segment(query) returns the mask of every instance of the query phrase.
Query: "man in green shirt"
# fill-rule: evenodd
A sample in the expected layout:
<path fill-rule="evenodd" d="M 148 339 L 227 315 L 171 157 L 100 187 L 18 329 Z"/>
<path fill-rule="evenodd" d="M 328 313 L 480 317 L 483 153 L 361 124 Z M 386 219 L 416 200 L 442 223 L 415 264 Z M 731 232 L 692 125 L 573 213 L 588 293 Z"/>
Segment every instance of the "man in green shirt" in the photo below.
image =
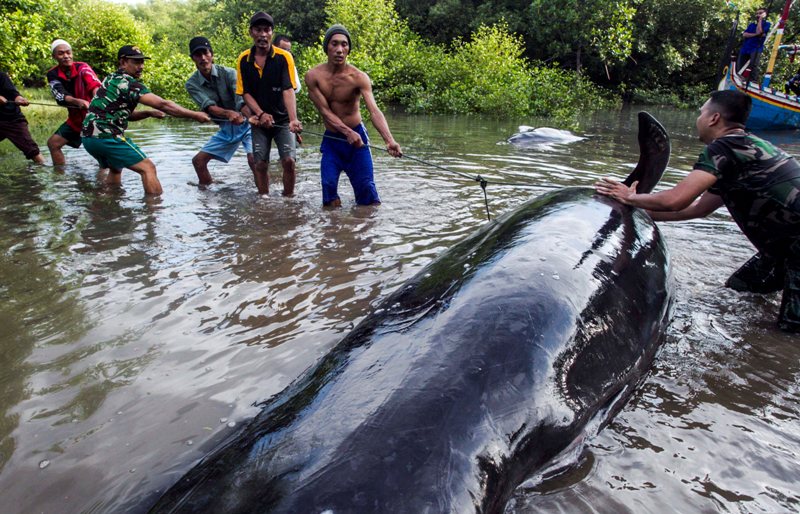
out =
<path fill-rule="evenodd" d="M 119 69 L 106 77 L 89 106 L 88 113 L 84 121 L 81 135 L 84 147 L 100 164 L 102 168 L 109 168 L 107 183 L 114 185 L 120 184 L 122 169 L 128 168 L 140 174 L 145 193 L 149 195 L 160 195 L 163 190 L 158 179 L 155 165 L 134 142 L 126 138 L 124 133 L 127 128 L 128 122 L 149 117 L 163 118 L 165 113 L 173 116 L 192 119 L 202 123 L 210 121 L 208 114 L 185 109 L 171 101 L 162 98 L 154 94 L 139 80 L 144 68 L 145 57 L 137 46 L 125 45 L 118 52 Z M 139 102 L 158 110 L 134 112 Z"/>

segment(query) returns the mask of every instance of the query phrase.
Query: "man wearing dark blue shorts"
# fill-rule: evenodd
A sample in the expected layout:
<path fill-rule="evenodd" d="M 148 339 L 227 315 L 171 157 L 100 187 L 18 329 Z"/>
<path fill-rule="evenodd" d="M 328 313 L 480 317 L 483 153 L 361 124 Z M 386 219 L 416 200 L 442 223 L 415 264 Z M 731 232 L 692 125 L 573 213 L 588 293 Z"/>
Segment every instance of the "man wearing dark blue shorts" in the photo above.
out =
<path fill-rule="evenodd" d="M 337 207 L 342 204 L 337 191 L 340 172 L 345 171 L 353 187 L 357 204 L 362 205 L 380 204 L 380 200 L 374 181 L 373 167 L 368 137 L 360 115 L 360 99 L 363 97 L 373 123 L 386 144 L 387 153 L 395 157 L 402 157 L 402 149 L 392 136 L 385 118 L 375 102 L 369 76 L 346 62 L 351 46 L 350 35 L 342 25 L 332 25 L 326 33 L 323 42 L 328 61 L 311 69 L 305 76 L 309 94 L 324 121 L 326 132 L 322 144 L 321 178 L 324 205 Z"/>

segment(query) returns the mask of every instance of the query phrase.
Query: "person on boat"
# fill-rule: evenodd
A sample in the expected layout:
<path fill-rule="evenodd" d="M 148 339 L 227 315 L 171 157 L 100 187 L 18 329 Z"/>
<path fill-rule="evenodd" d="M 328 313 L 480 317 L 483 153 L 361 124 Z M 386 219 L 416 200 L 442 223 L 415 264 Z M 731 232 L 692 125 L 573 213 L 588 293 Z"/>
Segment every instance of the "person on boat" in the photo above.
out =
<path fill-rule="evenodd" d="M 787 95 L 792 94 L 796 95 L 800 95 L 800 70 L 795 74 L 786 82 L 784 90 Z"/>
<path fill-rule="evenodd" d="M 800 332 L 800 163 L 780 149 L 743 130 L 751 108 L 751 97 L 736 90 L 714 91 L 701 108 L 696 123 L 699 139 L 707 145 L 700 155 L 691 173 L 671 189 L 651 194 L 636 194 L 634 184 L 630 187 L 610 179 L 603 179 L 595 184 L 596 190 L 625 204 L 646 209 L 655 221 L 677 221 L 707 216 L 724 204 L 741 230 L 759 252 L 737 270 L 726 282 L 726 287 L 745 292 L 768 293 L 784 289 L 778 319 L 779 328 L 787 331 Z"/>
<path fill-rule="evenodd" d="M 90 103 L 101 83 L 93 69 L 87 63 L 74 61 L 71 44 L 62 39 L 57 39 L 51 43 L 51 55 L 58 64 L 46 72 L 46 79 L 53 97 L 57 104 L 67 108 L 68 114 L 67 120 L 59 126 L 47 142 L 54 166 L 63 166 L 66 161 L 62 149 L 66 144 L 73 148 L 78 148 L 82 145 L 81 136 L 82 126 Z"/>
<path fill-rule="evenodd" d="M 743 34 L 744 41 L 742 45 L 738 56 L 736 68 L 737 73 L 742 74 L 744 65 L 749 62 L 747 66 L 750 70 L 750 74 L 747 80 L 756 81 L 758 71 L 757 69 L 759 57 L 763 51 L 764 47 L 764 43 L 769 32 L 771 24 L 766 20 L 767 10 L 763 7 L 756 10 L 756 21 L 749 24 Z"/>
<path fill-rule="evenodd" d="M 274 25 L 272 17 L 264 12 L 257 12 L 251 17 L 249 32 L 254 44 L 237 58 L 237 94 L 242 95 L 253 115 L 249 118 L 252 127 L 255 164 L 255 180 L 260 194 L 267 194 L 269 190 L 268 164 L 272 141 L 276 142 L 283 171 L 283 196 L 293 196 L 296 178 L 296 134 L 302 132 L 302 125 L 298 119 L 296 109 L 294 60 L 290 53 L 272 44 Z"/>
<path fill-rule="evenodd" d="M 375 185 L 371 152 L 369 148 L 369 139 L 360 114 L 360 99 L 363 97 L 373 124 L 385 142 L 388 153 L 395 157 L 402 157 L 401 147 L 394 139 L 383 114 L 375 101 L 369 76 L 346 61 L 352 47 L 350 35 L 344 26 L 335 24 L 326 31 L 323 41 L 323 46 L 328 61 L 313 68 L 304 76 L 310 97 L 321 116 L 326 128 L 321 147 L 322 157 L 320 166 L 323 200 L 323 205 L 337 207 L 341 205 L 338 189 L 338 182 L 341 171 L 345 171 L 354 190 L 356 203 L 360 205 L 380 204 L 380 199 Z"/>
<path fill-rule="evenodd" d="M 152 93 L 148 87 L 139 80 L 144 68 L 144 61 L 150 58 L 144 56 L 138 46 L 124 45 L 118 51 L 119 69 L 105 78 L 89 106 L 88 113 L 84 120 L 81 134 L 84 147 L 100 164 L 101 168 L 110 168 L 106 181 L 110 185 L 120 185 L 122 169 L 127 168 L 140 174 L 145 193 L 149 195 L 160 195 L 162 191 L 155 165 L 134 142 L 124 136 L 129 122 L 149 117 L 162 118 L 167 114 L 177 117 L 193 119 L 199 122 L 208 122 L 211 118 L 204 112 L 191 111 Z M 156 110 L 134 111 L 140 102 Z"/>
<path fill-rule="evenodd" d="M 37 164 L 44 164 L 44 159 L 37 145 L 29 132 L 27 119 L 21 111 L 19 106 L 29 106 L 29 101 L 22 96 L 12 82 L 8 74 L 0 71 L 0 141 L 7 139 L 22 152 L 26 158 Z"/>
<path fill-rule="evenodd" d="M 193 158 L 192 163 L 201 185 L 206 185 L 213 182 L 207 164 L 213 159 L 228 163 L 236 151 L 240 146 L 245 150 L 249 167 L 255 173 L 251 128 L 247 120 L 251 113 L 241 96 L 236 94 L 237 76 L 235 69 L 215 64 L 213 51 L 210 41 L 201 35 L 190 40 L 189 45 L 190 56 L 196 66 L 196 71 L 190 76 L 185 85 L 187 91 L 200 110 L 205 112 L 215 119 L 220 128 Z"/>

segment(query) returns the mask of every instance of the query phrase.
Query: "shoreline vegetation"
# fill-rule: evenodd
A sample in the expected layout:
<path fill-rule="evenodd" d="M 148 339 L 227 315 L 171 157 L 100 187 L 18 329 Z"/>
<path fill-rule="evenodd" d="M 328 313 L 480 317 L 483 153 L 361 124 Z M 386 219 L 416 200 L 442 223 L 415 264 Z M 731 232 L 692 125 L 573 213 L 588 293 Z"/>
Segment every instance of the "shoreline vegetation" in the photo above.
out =
<path fill-rule="evenodd" d="M 741 12 L 712 0 L 531 0 L 527 2 L 426 0 L 296 0 L 292 2 L 241 0 L 154 0 L 129 6 L 102 0 L 0 0 L 0 69 L 8 72 L 30 101 L 53 102 L 44 83 L 44 72 L 55 64 L 49 54 L 49 43 L 59 37 L 72 44 L 76 61 L 88 62 L 102 78 L 115 69 L 116 50 L 123 44 L 137 44 L 151 57 L 142 79 L 156 94 L 195 109 L 183 85 L 195 68 L 185 47 L 190 38 L 202 34 L 211 40 L 217 63 L 232 67 L 238 54 L 252 44 L 247 31 L 248 17 L 256 10 L 268 10 L 276 20 L 276 34 L 288 35 L 293 41 L 292 49 L 300 74 L 326 59 L 320 44 L 325 27 L 335 22 L 347 26 L 354 39 L 349 61 L 372 77 L 377 102 L 415 114 L 461 114 L 512 117 L 538 116 L 552 119 L 555 127 L 576 128 L 579 117 L 600 109 L 615 108 L 625 102 L 666 104 L 693 108 L 712 88 L 732 19 L 739 15 L 742 24 L 760 4 L 751 0 L 739 1 Z M 51 126 L 66 115 L 61 109 L 33 105 L 23 109 L 35 136 L 41 120 Z M 298 97 L 298 111 L 305 123 L 318 122 L 318 116 L 303 88 Z M 678 24 L 676 12 L 687 18 Z"/>

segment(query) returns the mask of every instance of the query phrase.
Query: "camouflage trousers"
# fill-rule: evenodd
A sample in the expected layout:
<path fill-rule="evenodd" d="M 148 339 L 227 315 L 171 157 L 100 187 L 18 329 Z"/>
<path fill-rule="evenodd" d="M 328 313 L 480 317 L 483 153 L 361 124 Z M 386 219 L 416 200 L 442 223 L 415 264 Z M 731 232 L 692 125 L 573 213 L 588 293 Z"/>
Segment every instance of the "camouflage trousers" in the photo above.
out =
<path fill-rule="evenodd" d="M 800 241 L 795 241 L 789 248 L 788 255 L 777 257 L 759 253 L 754 256 L 729 277 L 725 285 L 737 291 L 759 293 L 768 293 L 783 290 L 782 300 L 778 318 L 778 325 L 783 330 L 794 332 L 800 332 Z"/>

